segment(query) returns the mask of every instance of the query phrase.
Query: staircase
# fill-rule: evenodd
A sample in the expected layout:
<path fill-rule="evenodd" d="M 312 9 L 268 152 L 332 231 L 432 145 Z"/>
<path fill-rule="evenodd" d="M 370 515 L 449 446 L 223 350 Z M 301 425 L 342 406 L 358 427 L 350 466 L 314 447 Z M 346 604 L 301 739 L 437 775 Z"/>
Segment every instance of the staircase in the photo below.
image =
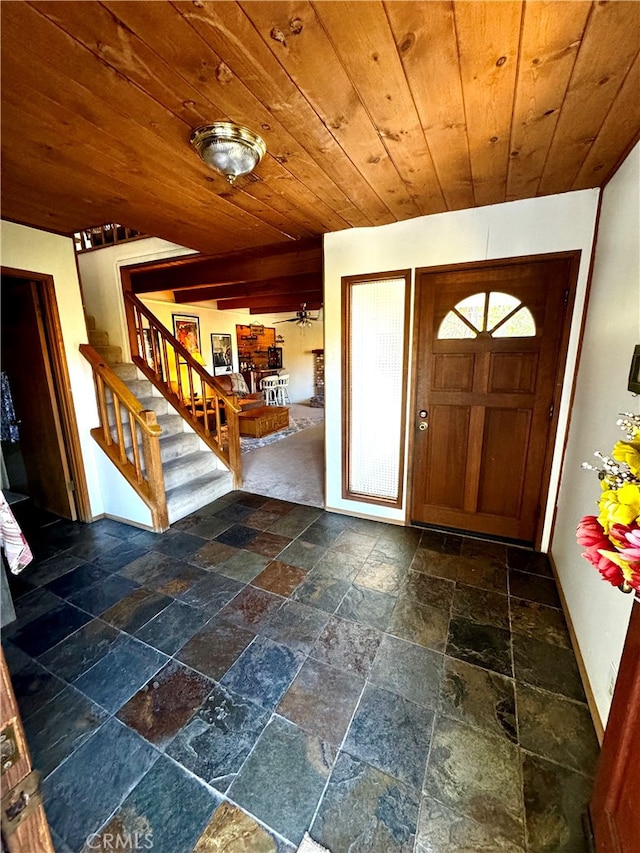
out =
<path fill-rule="evenodd" d="M 111 364 L 113 370 L 146 409 L 154 411 L 157 416 L 157 423 L 161 426 L 160 449 L 165 486 L 169 522 L 173 523 L 233 489 L 233 477 L 230 471 L 219 467 L 215 455 L 209 450 L 203 450 L 199 437 L 190 429 L 181 416 L 174 412 L 167 401 L 132 363 Z M 125 446 L 130 446 L 131 438 L 130 433 L 125 436 Z"/>
<path fill-rule="evenodd" d="M 110 345 L 108 333 L 101 329 L 96 328 L 96 322 L 94 316 L 86 315 L 86 321 L 89 343 L 108 364 L 114 365 L 122 362 L 122 347 Z"/>

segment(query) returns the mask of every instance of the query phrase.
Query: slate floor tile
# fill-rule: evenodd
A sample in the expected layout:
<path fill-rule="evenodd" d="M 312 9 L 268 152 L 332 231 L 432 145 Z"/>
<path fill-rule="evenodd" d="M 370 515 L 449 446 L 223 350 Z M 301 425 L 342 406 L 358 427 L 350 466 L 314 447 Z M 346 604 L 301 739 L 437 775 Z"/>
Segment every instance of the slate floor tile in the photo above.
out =
<path fill-rule="evenodd" d="M 43 653 L 74 632 L 91 619 L 90 615 L 68 603 L 61 602 L 59 605 L 45 612 L 28 623 L 11 636 L 12 642 L 28 654 L 35 657 Z"/>
<path fill-rule="evenodd" d="M 418 791 L 422 783 L 431 739 L 434 712 L 386 690 L 367 684 L 347 734 L 344 744 L 344 751 L 390 775 Z"/>
<path fill-rule="evenodd" d="M 461 556 L 477 559 L 481 559 L 494 566 L 503 568 L 506 567 L 506 545 L 501 543 L 467 537 L 463 537 L 461 551 Z"/>
<path fill-rule="evenodd" d="M 334 749 L 286 720 L 274 717 L 262 734 L 253 750 L 230 789 L 229 796 L 233 801 L 295 844 L 299 843 L 310 822 L 322 793 L 335 757 Z"/>
<path fill-rule="evenodd" d="M 111 574 L 116 572 L 143 556 L 149 551 L 146 547 L 126 542 L 119 547 L 97 557 L 92 560 L 92 564 L 104 571 Z"/>
<path fill-rule="evenodd" d="M 329 618 L 328 613 L 292 600 L 284 601 L 281 608 L 273 614 L 268 622 L 260 628 L 260 633 L 269 638 L 296 651 L 307 655 L 324 628 Z"/>
<path fill-rule="evenodd" d="M 108 716 L 107 712 L 71 686 L 66 686 L 61 692 L 24 721 L 26 735 L 32 755 L 33 763 L 45 778 L 92 734 Z"/>
<path fill-rule="evenodd" d="M 370 559 L 383 562 L 401 567 L 408 570 L 417 549 L 417 542 L 398 540 L 380 537 L 369 555 Z"/>
<path fill-rule="evenodd" d="M 524 847 L 502 834 L 491 821 L 488 815 L 480 814 L 478 820 L 463 816 L 452 809 L 425 796 L 421 801 L 414 853 L 478 853 L 483 850 L 492 853 L 525 853 Z"/>
<path fill-rule="evenodd" d="M 413 644 L 390 635 L 384 634 L 373 665 L 369 674 L 369 680 L 376 685 L 410 700 L 414 703 L 436 710 L 443 668 L 443 655 L 426 648 Z"/>
<path fill-rule="evenodd" d="M 23 579 L 34 586 L 42 586 L 53 581 L 86 562 L 84 558 L 68 551 L 55 555 L 37 564 L 26 567 L 23 571 Z"/>
<path fill-rule="evenodd" d="M 135 581 L 138 586 L 142 585 L 146 585 L 147 581 L 157 576 L 162 569 L 171 570 L 175 562 L 175 559 L 160 553 L 154 550 L 146 550 L 141 556 L 125 565 L 118 570 L 118 575 L 125 578 Z"/>
<path fill-rule="evenodd" d="M 190 556 L 188 561 L 192 564 L 208 571 L 216 568 L 226 560 L 233 556 L 236 552 L 237 548 L 216 539 L 208 542 L 197 551 Z"/>
<path fill-rule="evenodd" d="M 162 594 L 177 598 L 182 596 L 197 583 L 209 575 L 205 570 L 174 559 L 171 566 L 166 566 L 160 569 L 145 581 L 145 587 Z"/>
<path fill-rule="evenodd" d="M 446 647 L 446 654 L 450 656 L 500 673 L 512 677 L 513 673 L 511 658 L 510 635 L 508 630 L 485 625 L 480 625 L 459 616 L 451 619 L 448 640 Z"/>
<path fill-rule="evenodd" d="M 180 596 L 180 601 L 191 606 L 203 609 L 211 617 L 236 596 L 243 587 L 243 583 L 231 578 L 214 573 L 209 574 Z"/>
<path fill-rule="evenodd" d="M 133 633 L 141 627 L 171 603 L 171 598 L 141 587 L 134 590 L 102 614 L 101 619 L 126 632 Z"/>
<path fill-rule="evenodd" d="M 320 662 L 325 663 L 347 672 L 351 672 L 366 678 L 378 649 L 382 636 L 379 631 L 353 622 L 335 617 L 331 617 L 310 652 L 311 656 Z"/>
<path fill-rule="evenodd" d="M 262 555 L 244 550 L 236 550 L 236 552 L 218 566 L 216 570 L 224 576 L 238 581 L 244 584 L 252 581 L 269 563 L 270 559 Z"/>
<path fill-rule="evenodd" d="M 89 669 L 75 680 L 74 686 L 111 713 L 117 711 L 167 660 L 166 656 L 129 636 L 122 634 L 114 641 L 109 651 Z"/>
<path fill-rule="evenodd" d="M 122 542 L 120 538 L 105 533 L 92 537 L 88 535 L 79 539 L 71 545 L 70 551 L 84 560 L 91 561 L 96 557 L 100 555 L 111 551 L 121 546 Z"/>
<path fill-rule="evenodd" d="M 442 552 L 438 550 L 432 550 L 428 548 L 419 547 L 415 554 L 410 567 L 412 571 L 418 572 L 432 576 L 454 581 L 457 579 L 458 571 L 459 557 L 452 554 Z"/>
<path fill-rule="evenodd" d="M 279 555 L 280 560 L 289 564 L 309 571 L 316 565 L 325 552 L 325 547 L 297 539 L 290 543 Z"/>
<path fill-rule="evenodd" d="M 89 835 L 100 827 L 122 800 L 158 758 L 160 754 L 138 735 L 115 719 L 110 719 L 87 741 L 80 746 L 75 752 L 44 781 L 43 788 L 45 807 L 50 824 L 56 833 L 74 850 L 79 850 Z M 95 778 L 95 768 L 99 768 L 100 784 L 88 784 L 88 780 Z M 127 756 L 127 761 L 122 760 L 123 755 Z"/>
<path fill-rule="evenodd" d="M 174 601 L 136 632 L 136 636 L 144 642 L 167 654 L 172 655 L 203 627 L 210 617 L 205 611 L 191 606 L 179 601 Z"/>
<path fill-rule="evenodd" d="M 174 660 L 170 662 L 152 677 L 119 711 L 117 715 L 119 719 L 162 750 L 198 710 L 209 693 L 212 685 L 211 681 L 199 673 Z"/>
<path fill-rule="evenodd" d="M 507 565 L 510 569 L 514 569 L 539 575 L 549 577 L 553 576 L 548 556 L 545 554 L 514 547 L 507 547 Z"/>
<path fill-rule="evenodd" d="M 269 512 L 262 509 L 257 509 L 249 516 L 245 520 L 246 525 L 254 528 L 258 530 L 262 530 L 266 531 L 283 517 L 279 512 Z M 285 537 L 290 541 L 292 537 Z"/>
<path fill-rule="evenodd" d="M 436 723 L 423 790 L 426 796 L 481 824 L 490 824 L 498 835 L 503 836 L 516 845 L 524 846 L 524 825 L 519 753 L 517 747 L 505 738 L 495 736 L 439 715 Z"/>
<path fill-rule="evenodd" d="M 11 681 L 18 703 L 23 722 L 61 692 L 65 688 L 66 684 L 38 663 L 27 657 L 25 664 L 16 669 L 9 664 L 11 672 Z"/>
<path fill-rule="evenodd" d="M 254 634 L 229 623 L 218 617 L 214 617 L 187 642 L 175 655 L 177 659 L 207 676 L 213 679 L 220 679 L 228 670 L 254 638 Z"/>
<path fill-rule="evenodd" d="M 219 509 L 215 512 L 215 517 L 228 522 L 231 524 L 240 524 L 250 516 L 255 509 L 245 506 L 237 503 L 227 504 Z"/>
<path fill-rule="evenodd" d="M 264 590 L 247 585 L 233 600 L 220 611 L 220 617 L 240 628 L 257 633 L 261 626 L 267 622 L 271 616 L 279 609 L 283 602 L 282 598 Z"/>
<path fill-rule="evenodd" d="M 456 584 L 455 591 L 453 598 L 452 612 L 454 616 L 461 616 L 480 625 L 487 625 L 509 630 L 510 626 L 509 617 L 509 597 L 505 594 L 493 592 L 477 587 L 461 584 Z"/>
<path fill-rule="evenodd" d="M 518 716 L 520 744 L 524 749 L 586 775 L 593 776 L 600 750 L 589 711 L 587 706 L 535 688 L 523 683 L 517 683 Z"/>
<path fill-rule="evenodd" d="M 15 602 L 16 620 L 2 628 L 3 639 L 12 638 L 20 632 L 22 628 L 40 616 L 60 606 L 65 602 L 45 588 L 40 588 L 27 593 Z"/>
<path fill-rule="evenodd" d="M 221 800 L 220 796 L 166 756 L 161 756 L 124 801 L 110 820 L 92 839 L 87 851 L 108 849 L 107 844 L 118 838 L 136 838 L 135 833 L 141 833 L 137 839 L 140 844 L 152 843 L 153 853 L 192 853 L 195 844 Z"/>
<path fill-rule="evenodd" d="M 234 779 L 269 719 L 269 711 L 219 684 L 214 684 L 211 692 L 193 718 L 178 734 L 167 749 L 167 753 L 190 771 L 224 794 Z"/>
<path fill-rule="evenodd" d="M 516 570 L 509 570 L 509 587 L 511 595 L 517 597 L 560 609 L 561 605 L 555 581 L 554 579 Z"/>
<path fill-rule="evenodd" d="M 493 734 L 506 737 L 514 743 L 518 742 L 516 725 L 514 683 L 511 679 L 499 674 L 450 657 L 444 656 L 444 671 L 439 700 L 439 709 L 445 716 L 471 725 Z"/>
<path fill-rule="evenodd" d="M 352 582 L 366 561 L 366 557 L 360 557 L 334 550 L 329 548 L 314 567 L 311 573 L 315 576 L 321 576 L 333 577 L 345 581 Z"/>
<path fill-rule="evenodd" d="M 394 565 L 374 558 L 370 556 L 356 576 L 354 582 L 357 586 L 369 588 L 387 594 L 395 596 L 399 594 L 408 569 Z"/>
<path fill-rule="evenodd" d="M 172 529 L 162 536 L 157 537 L 157 540 L 152 547 L 155 551 L 162 553 L 167 556 L 182 560 L 186 560 L 192 554 L 197 551 L 205 545 L 205 540 L 198 536 L 191 533 Z"/>
<path fill-rule="evenodd" d="M 230 523 L 218 518 L 211 517 L 204 513 L 195 513 L 174 523 L 172 527 L 187 533 L 209 540 L 214 539 L 230 526 Z"/>
<path fill-rule="evenodd" d="M 266 568 L 252 580 L 252 585 L 284 597 L 288 597 L 307 576 L 307 572 L 303 569 L 289 565 L 278 560 L 274 560 L 268 564 Z"/>
<path fill-rule="evenodd" d="M 243 652 L 221 680 L 222 685 L 259 704 L 266 709 L 273 709 L 277 704 L 300 668 L 303 659 L 301 654 L 259 635 Z"/>
<path fill-rule="evenodd" d="M 300 539 L 307 542 L 329 548 L 335 540 L 340 534 L 342 528 L 330 527 L 325 526 L 319 521 L 315 521 L 306 528 L 300 535 Z"/>
<path fill-rule="evenodd" d="M 418 604 L 431 606 L 448 611 L 451 607 L 456 587 L 452 581 L 415 571 L 410 571 L 404 576 L 399 590 L 400 594 L 409 597 Z"/>
<path fill-rule="evenodd" d="M 461 583 L 482 588 L 490 591 L 503 593 L 507 593 L 507 567 L 492 565 L 481 558 L 461 556 L 457 562 L 457 573 L 456 580 Z"/>
<path fill-rule="evenodd" d="M 414 602 L 407 596 L 401 596 L 393 611 L 387 628 L 387 632 L 405 640 L 439 651 L 444 651 L 447 641 L 449 621 L 449 615 L 448 611 Z"/>
<path fill-rule="evenodd" d="M 40 662 L 59 677 L 69 682 L 73 681 L 109 652 L 113 644 L 120 635 L 118 630 L 99 619 L 94 619 L 84 625 L 77 631 L 40 656 Z"/>
<path fill-rule="evenodd" d="M 418 816 L 418 798 L 416 792 L 404 785 L 396 779 L 345 753 L 341 753 L 336 762 L 310 832 L 311 837 L 329 850 L 336 851 L 352 851 L 356 853 L 413 853 L 415 833 Z"/>
<path fill-rule="evenodd" d="M 291 538 L 265 531 L 261 531 L 253 540 L 244 547 L 248 550 L 274 559 L 285 548 L 291 543 Z"/>
<path fill-rule="evenodd" d="M 462 550 L 463 537 L 453 534 L 443 533 L 439 531 L 423 530 L 420 542 L 420 548 L 440 553 L 458 556 Z"/>
<path fill-rule="evenodd" d="M 313 572 L 309 572 L 307 577 L 296 589 L 291 597 L 299 602 L 325 611 L 330 614 L 334 613 L 342 601 L 351 586 L 348 582 L 329 576 L 318 576 Z"/>
<path fill-rule="evenodd" d="M 357 556 L 368 558 L 376 543 L 377 537 L 358 532 L 352 529 L 347 528 L 341 532 L 331 545 L 332 549 Z"/>
<path fill-rule="evenodd" d="M 515 675 L 516 679 L 581 702 L 586 701 L 583 687 L 573 652 L 568 649 L 519 634 L 513 634 L 512 642 L 513 648 Z"/>
<path fill-rule="evenodd" d="M 70 597 L 69 602 L 86 611 L 96 616 L 100 615 L 138 587 L 136 582 L 117 574 L 113 575 Z"/>
<path fill-rule="evenodd" d="M 513 632 L 520 634 L 571 650 L 571 643 L 564 616 L 561 610 L 511 596 L 510 600 L 511 614 L 511 627 Z"/>
<path fill-rule="evenodd" d="M 243 549 L 247 547 L 260 533 L 257 529 L 241 524 L 236 524 L 223 531 L 216 539 L 216 541 L 223 544 L 234 548 Z"/>
<path fill-rule="evenodd" d="M 216 853 L 226 851 L 237 853 L 295 853 L 295 848 L 269 831 L 248 814 L 231 803 L 223 802 L 216 810 L 194 848 L 194 853 Z"/>
<path fill-rule="evenodd" d="M 393 596 L 370 589 L 351 586 L 347 592 L 336 612 L 337 616 L 346 619 L 383 631 L 386 629 L 392 612 L 396 604 L 396 600 Z"/>
<path fill-rule="evenodd" d="M 339 746 L 345 734 L 364 685 L 364 679 L 352 673 L 346 673 L 309 658 L 302 667 L 282 699 L 277 709 L 278 713 L 308 732 L 317 736 L 322 740 Z"/>
<path fill-rule="evenodd" d="M 591 795 L 592 779 L 535 756 L 523 753 L 524 800 L 527 832 L 529 848 L 537 853 L 582 853 L 588 849 L 583 830 L 582 818 Z"/>
<path fill-rule="evenodd" d="M 93 584 L 108 577 L 108 573 L 89 563 L 86 563 L 70 571 L 53 581 L 47 584 L 47 588 L 55 594 L 63 598 L 68 598 L 76 592 L 80 591 Z"/>

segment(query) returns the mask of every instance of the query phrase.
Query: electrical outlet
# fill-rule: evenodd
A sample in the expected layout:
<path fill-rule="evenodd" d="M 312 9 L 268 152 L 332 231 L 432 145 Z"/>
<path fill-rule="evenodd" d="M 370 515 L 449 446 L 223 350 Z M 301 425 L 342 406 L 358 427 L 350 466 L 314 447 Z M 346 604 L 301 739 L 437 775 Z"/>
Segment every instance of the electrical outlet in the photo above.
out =
<path fill-rule="evenodd" d="M 607 689 L 609 697 L 612 697 L 614 692 L 617 675 L 617 670 L 613 662 L 610 662 L 609 678 L 608 680 Z"/>

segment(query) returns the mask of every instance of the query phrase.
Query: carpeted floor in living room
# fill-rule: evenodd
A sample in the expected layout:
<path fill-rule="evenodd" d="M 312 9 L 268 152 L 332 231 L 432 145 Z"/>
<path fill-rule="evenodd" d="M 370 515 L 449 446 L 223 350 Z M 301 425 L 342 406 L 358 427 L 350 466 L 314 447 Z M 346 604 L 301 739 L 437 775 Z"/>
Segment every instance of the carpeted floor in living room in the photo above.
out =
<path fill-rule="evenodd" d="M 305 427 L 294 431 L 285 430 L 266 437 L 271 441 L 247 439 L 242 439 L 243 488 L 248 492 L 320 508 L 324 507 L 324 409 L 302 404 L 291 404 L 290 409 L 290 424 Z"/>

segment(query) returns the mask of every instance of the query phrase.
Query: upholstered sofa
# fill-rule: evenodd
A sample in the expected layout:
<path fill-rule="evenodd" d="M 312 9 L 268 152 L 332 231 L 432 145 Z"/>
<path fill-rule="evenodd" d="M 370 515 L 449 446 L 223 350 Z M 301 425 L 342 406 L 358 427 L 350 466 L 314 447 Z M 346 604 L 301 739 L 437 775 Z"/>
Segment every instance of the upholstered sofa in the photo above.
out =
<path fill-rule="evenodd" d="M 235 397 L 240 407 L 244 410 L 260 407 L 265 405 L 265 397 L 262 392 L 250 393 L 243 376 L 239 373 L 231 373 L 215 377 L 217 383 L 228 396 Z"/>

